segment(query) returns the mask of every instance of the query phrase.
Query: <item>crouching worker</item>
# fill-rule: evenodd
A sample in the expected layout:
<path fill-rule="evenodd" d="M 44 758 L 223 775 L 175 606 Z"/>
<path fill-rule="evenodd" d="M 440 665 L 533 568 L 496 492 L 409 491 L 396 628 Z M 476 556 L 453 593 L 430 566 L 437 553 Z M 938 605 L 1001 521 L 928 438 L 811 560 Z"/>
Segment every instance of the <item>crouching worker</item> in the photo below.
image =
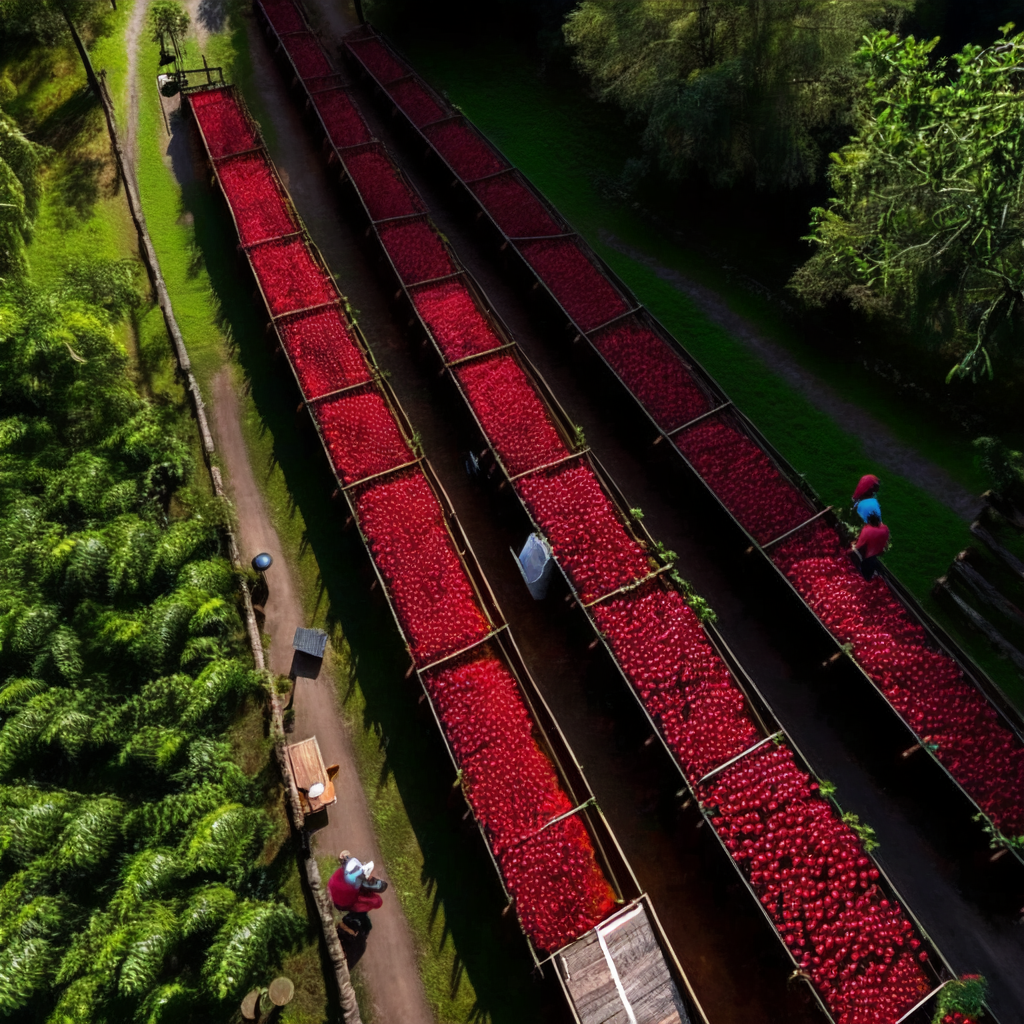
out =
<path fill-rule="evenodd" d="M 351 935 L 366 934 L 372 927 L 368 915 L 369 911 L 380 908 L 383 902 L 381 895 L 387 888 L 387 882 L 373 877 L 374 861 L 362 863 L 346 850 L 338 856 L 342 866 L 329 879 L 328 888 L 334 906 L 344 913 L 342 928 Z"/>
<path fill-rule="evenodd" d="M 868 515 L 866 524 L 862 529 L 852 549 L 860 557 L 860 569 L 865 580 L 871 580 L 878 569 L 878 558 L 886 549 L 889 543 L 890 533 L 889 529 L 882 523 L 879 515 L 873 512 Z"/>

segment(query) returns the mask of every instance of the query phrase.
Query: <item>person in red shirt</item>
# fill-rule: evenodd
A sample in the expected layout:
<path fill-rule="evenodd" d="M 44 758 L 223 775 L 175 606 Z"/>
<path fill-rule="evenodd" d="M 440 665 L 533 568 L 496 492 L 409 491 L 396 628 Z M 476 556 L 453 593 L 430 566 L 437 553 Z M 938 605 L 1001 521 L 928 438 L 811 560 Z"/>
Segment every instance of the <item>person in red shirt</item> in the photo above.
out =
<path fill-rule="evenodd" d="M 373 861 L 363 863 L 344 850 L 339 856 L 342 865 L 329 879 L 328 888 L 334 906 L 345 913 L 344 924 L 352 914 L 361 930 L 368 932 L 371 926 L 367 915 L 369 911 L 379 909 L 383 902 L 381 894 L 387 887 L 387 882 L 373 877 Z"/>
<path fill-rule="evenodd" d="M 852 548 L 860 557 L 860 569 L 865 580 L 871 580 L 878 569 L 878 558 L 885 550 L 889 544 L 890 532 L 877 514 L 871 513 Z"/>

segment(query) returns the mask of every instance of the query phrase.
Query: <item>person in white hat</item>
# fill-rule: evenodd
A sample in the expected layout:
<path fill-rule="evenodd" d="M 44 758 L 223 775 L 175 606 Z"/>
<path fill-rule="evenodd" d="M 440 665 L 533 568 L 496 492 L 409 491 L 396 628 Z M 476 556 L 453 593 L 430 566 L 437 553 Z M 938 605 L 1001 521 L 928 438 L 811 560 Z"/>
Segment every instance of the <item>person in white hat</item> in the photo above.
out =
<path fill-rule="evenodd" d="M 363 931 L 369 931 L 370 927 L 368 912 L 380 908 L 383 902 L 381 895 L 387 888 L 387 882 L 373 877 L 374 864 L 372 860 L 364 863 L 345 850 L 339 856 L 340 866 L 329 879 L 328 888 L 334 906 L 347 914 L 358 915 Z"/>

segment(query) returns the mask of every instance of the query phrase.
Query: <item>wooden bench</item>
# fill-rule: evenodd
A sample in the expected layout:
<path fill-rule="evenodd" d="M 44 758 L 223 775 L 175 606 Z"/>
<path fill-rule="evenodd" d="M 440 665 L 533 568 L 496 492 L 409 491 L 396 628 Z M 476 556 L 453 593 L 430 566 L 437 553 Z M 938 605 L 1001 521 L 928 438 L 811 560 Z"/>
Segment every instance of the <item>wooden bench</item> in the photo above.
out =
<path fill-rule="evenodd" d="M 294 778 L 299 792 L 300 802 L 305 815 L 314 814 L 337 801 L 333 781 L 339 770 L 339 764 L 325 767 L 316 736 L 287 746 L 286 749 Z M 317 783 L 323 784 L 324 790 L 319 796 L 311 797 L 308 791 Z"/>

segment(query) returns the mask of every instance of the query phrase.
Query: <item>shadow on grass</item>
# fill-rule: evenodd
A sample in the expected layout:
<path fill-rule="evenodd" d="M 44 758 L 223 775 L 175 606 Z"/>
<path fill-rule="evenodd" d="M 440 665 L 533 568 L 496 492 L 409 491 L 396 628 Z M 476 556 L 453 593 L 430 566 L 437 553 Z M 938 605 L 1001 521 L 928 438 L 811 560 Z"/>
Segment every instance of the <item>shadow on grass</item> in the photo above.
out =
<path fill-rule="evenodd" d="M 314 430 L 298 428 L 295 409 L 300 397 L 283 356 L 273 356 L 254 284 L 238 254 L 232 222 L 219 195 L 194 178 L 183 185 L 183 211 L 193 215 L 196 240 L 220 305 L 220 327 L 231 339 L 260 419 L 260 431 L 274 440 L 269 472 L 280 465 L 291 497 L 289 516 L 300 510 L 307 528 L 301 546 L 313 551 L 321 574 L 317 610 L 328 602 L 327 626 L 339 649 L 348 646 L 352 671 L 340 684 L 342 701 L 350 706 L 357 677 L 366 702 L 363 728 L 380 736 L 386 755 L 379 782 L 382 786 L 392 775 L 423 855 L 422 883 L 435 895 L 429 930 L 439 951 L 451 937 L 458 953 L 447 985 L 454 996 L 468 974 L 478 997 L 468 1020 L 510 1022 L 559 1020 L 565 1012 L 547 987 L 555 981 L 548 970 L 544 986 L 525 984 L 534 966 L 512 913 L 502 917 L 506 899 L 478 830 L 452 786 L 453 768 L 428 706 L 418 702 L 419 685 L 405 676 L 409 661 L 379 588 L 367 599 L 373 572 L 356 528 L 343 529 L 349 511 L 344 503 L 330 498 L 336 484 Z M 446 920 L 441 936 L 434 935 L 434 927 L 441 906 Z"/>

